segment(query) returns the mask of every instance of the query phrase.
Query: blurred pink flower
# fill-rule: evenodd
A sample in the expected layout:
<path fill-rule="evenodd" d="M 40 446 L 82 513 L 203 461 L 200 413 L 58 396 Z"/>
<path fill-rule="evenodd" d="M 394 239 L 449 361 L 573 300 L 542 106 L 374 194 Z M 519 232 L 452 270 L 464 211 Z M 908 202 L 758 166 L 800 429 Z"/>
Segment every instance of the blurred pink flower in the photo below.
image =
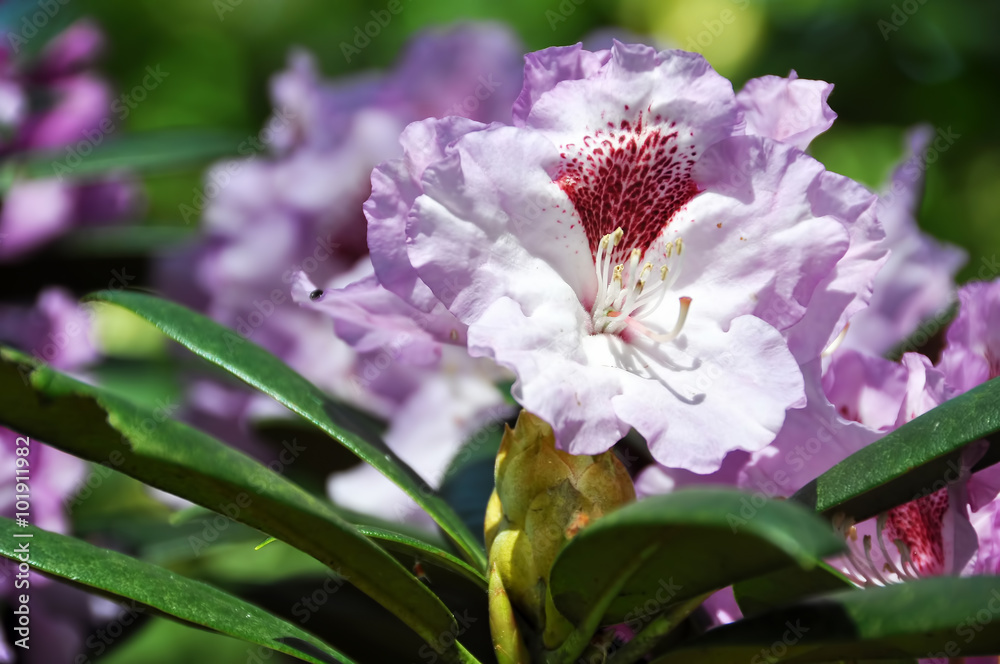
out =
<path fill-rule="evenodd" d="M 923 126 L 910 131 L 907 142 L 907 153 L 879 198 L 877 215 L 886 232 L 886 244 L 891 252 L 888 260 L 876 278 L 870 305 L 851 319 L 843 346 L 878 355 L 884 354 L 902 343 L 917 331 L 919 325 L 934 315 L 943 312 L 954 298 L 955 276 L 967 259 L 966 252 L 958 247 L 941 243 L 919 229 L 916 218 L 922 198 L 925 167 L 923 154 L 935 134 L 930 127 Z"/>

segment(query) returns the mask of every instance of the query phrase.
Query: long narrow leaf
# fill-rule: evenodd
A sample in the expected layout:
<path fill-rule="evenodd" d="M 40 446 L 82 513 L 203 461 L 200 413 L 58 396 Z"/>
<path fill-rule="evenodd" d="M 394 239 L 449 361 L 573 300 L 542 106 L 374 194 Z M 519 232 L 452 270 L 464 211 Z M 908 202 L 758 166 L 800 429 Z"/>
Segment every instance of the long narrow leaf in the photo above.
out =
<path fill-rule="evenodd" d="M 269 395 L 320 428 L 395 483 L 417 502 L 455 542 L 466 559 L 481 572 L 486 572 L 486 557 L 482 545 L 451 507 L 408 466 L 379 440 L 361 436 L 339 421 L 339 406 L 317 388 L 270 353 L 217 323 L 180 305 L 142 293 L 125 291 L 101 291 L 90 295 L 89 299 L 107 302 L 130 310 L 154 324 L 167 335 L 209 361 L 229 371 L 250 385 Z"/>
<path fill-rule="evenodd" d="M 164 414 L 147 411 L 122 398 L 76 381 L 11 350 L 0 350 L 0 423 L 69 453 L 111 467 L 130 476 L 266 532 L 307 553 L 346 576 L 350 582 L 391 611 L 429 643 L 438 646 L 441 634 L 454 629 L 455 619 L 443 603 L 395 559 L 338 516 L 332 506 L 250 458 L 203 433 L 172 420 Z"/>
<path fill-rule="evenodd" d="M 255 606 L 210 585 L 184 577 L 157 566 L 65 536 L 30 527 L 19 527 L 14 520 L 0 517 L 0 554 L 18 563 L 26 558 L 32 568 L 113 597 L 130 600 L 170 617 L 251 643 L 266 647 L 314 664 L 353 664 L 353 660 L 299 628 Z"/>
<path fill-rule="evenodd" d="M 725 489 L 686 489 L 672 494 L 650 497 L 621 508 L 587 526 L 561 550 L 552 568 L 549 585 L 555 606 L 574 624 L 580 624 L 611 591 L 615 594 L 604 613 L 603 624 L 614 624 L 645 619 L 653 606 L 660 610 L 674 604 L 770 571 L 793 565 L 812 568 L 824 557 L 838 553 L 844 544 L 823 521 L 799 506 L 783 501 L 764 501 L 753 495 Z M 636 561 L 641 562 L 620 587 L 617 580 L 619 571 Z"/>
<path fill-rule="evenodd" d="M 732 662 L 832 662 L 874 660 L 933 659 L 957 661 L 962 657 L 1000 654 L 1000 578 L 992 576 L 970 578 L 939 577 L 879 588 L 846 590 L 820 596 L 714 629 L 654 660 L 654 664 L 728 664 Z"/>
<path fill-rule="evenodd" d="M 232 132 L 196 130 L 166 130 L 117 136 L 110 134 L 102 136 L 102 141 L 84 154 L 70 146 L 64 150 L 28 155 L 22 171 L 28 177 L 62 177 L 69 178 L 98 175 L 121 170 L 151 172 L 161 172 L 193 166 L 227 155 L 234 154 L 242 138 Z"/>
<path fill-rule="evenodd" d="M 944 486 L 943 480 L 957 477 L 961 449 L 967 444 L 1000 431 L 1000 379 L 993 379 L 937 407 L 905 424 L 874 443 L 858 451 L 798 491 L 791 499 L 806 505 L 827 516 L 841 512 L 860 521 Z"/>

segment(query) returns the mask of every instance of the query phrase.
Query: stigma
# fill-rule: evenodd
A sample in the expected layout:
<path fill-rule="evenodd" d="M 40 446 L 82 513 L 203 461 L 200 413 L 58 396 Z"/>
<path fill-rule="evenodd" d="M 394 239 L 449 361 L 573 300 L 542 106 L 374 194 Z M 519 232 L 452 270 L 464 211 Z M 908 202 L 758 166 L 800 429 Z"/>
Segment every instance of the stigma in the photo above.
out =
<path fill-rule="evenodd" d="M 692 301 L 690 297 L 679 297 L 680 309 L 674 328 L 668 332 L 656 332 L 641 322 L 662 305 L 670 288 L 679 276 L 683 242 L 680 238 L 666 245 L 663 264 L 656 268 L 649 260 L 640 265 L 644 252 L 636 247 L 627 253 L 628 258 L 613 266 L 613 256 L 627 254 L 617 250 L 624 237 L 624 231 L 619 227 L 613 232 L 603 236 L 599 242 L 595 258 L 595 267 L 598 284 L 598 290 L 591 313 L 594 333 L 619 335 L 628 330 L 641 334 L 656 342 L 665 343 L 675 340 L 682 332 Z"/>

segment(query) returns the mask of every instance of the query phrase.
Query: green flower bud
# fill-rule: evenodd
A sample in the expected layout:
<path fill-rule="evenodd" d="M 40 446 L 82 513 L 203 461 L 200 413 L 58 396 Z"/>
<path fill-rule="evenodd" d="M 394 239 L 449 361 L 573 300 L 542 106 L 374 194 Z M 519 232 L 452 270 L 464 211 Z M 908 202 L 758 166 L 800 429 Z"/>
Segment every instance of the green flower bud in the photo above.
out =
<path fill-rule="evenodd" d="M 495 473 L 496 488 L 488 506 L 484 528 L 490 559 L 510 601 L 542 636 L 544 648 L 556 648 L 573 628 L 554 608 L 548 589 L 549 572 L 556 557 L 566 542 L 590 522 L 635 498 L 634 487 L 626 469 L 611 451 L 596 455 L 574 456 L 555 448 L 555 439 L 550 426 L 535 416 L 522 410 L 514 429 L 506 429 L 498 454 Z"/>

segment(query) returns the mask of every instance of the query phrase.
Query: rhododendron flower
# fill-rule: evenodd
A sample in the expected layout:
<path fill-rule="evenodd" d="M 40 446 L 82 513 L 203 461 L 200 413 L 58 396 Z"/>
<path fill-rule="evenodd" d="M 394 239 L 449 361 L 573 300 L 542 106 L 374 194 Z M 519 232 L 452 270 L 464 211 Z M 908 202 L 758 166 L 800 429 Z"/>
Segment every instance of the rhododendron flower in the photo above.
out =
<path fill-rule="evenodd" d="M 466 115 L 485 121 L 510 118 L 510 107 L 520 87 L 520 48 L 511 32 L 499 26 L 470 24 L 443 31 L 427 31 L 412 41 L 394 71 L 341 82 L 323 80 L 312 56 L 301 51 L 292 54 L 288 68 L 273 79 L 271 89 L 274 113 L 258 136 L 238 149 L 250 158 L 217 164 L 208 174 L 204 192 L 209 200 L 197 197 L 180 211 L 189 222 L 203 206 L 209 241 L 201 248 L 194 277 L 198 288 L 210 296 L 210 315 L 227 324 L 253 307 L 252 302 L 279 288 L 286 293 L 294 271 L 303 270 L 319 285 L 347 271 L 367 252 L 365 222 L 360 206 L 370 193 L 370 172 L 375 165 L 399 153 L 397 137 L 408 123 L 431 116 Z M 190 272 L 188 261 L 181 269 Z"/>
<path fill-rule="evenodd" d="M 775 489 L 767 493 L 786 497 L 857 450 L 958 394 L 925 356 L 907 352 L 899 363 L 849 350 L 841 350 L 834 357 L 823 379 L 826 394 L 832 403 L 830 418 L 841 421 L 825 430 L 817 423 L 811 434 L 804 431 L 783 432 L 773 445 L 755 454 L 741 473 L 739 484 L 750 490 Z M 981 500 L 991 501 L 1000 490 L 989 472 L 970 473 L 986 448 L 981 442 L 968 446 L 941 486 L 931 493 L 898 506 L 862 524 L 844 522 L 837 524 L 848 539 L 849 553 L 839 566 L 857 585 L 883 585 L 926 576 L 970 573 L 976 565 L 978 542 L 969 511 L 981 508 Z M 818 440 L 818 434 L 832 429 L 839 435 Z"/>
<path fill-rule="evenodd" d="M 937 366 L 944 374 L 947 382 L 960 394 L 986 381 L 1000 377 L 1000 279 L 992 282 L 970 282 L 958 290 L 959 312 L 946 333 L 946 345 Z M 974 573 L 997 574 L 1000 569 L 1000 532 L 995 525 L 1000 522 L 996 515 L 1000 512 L 1000 463 L 977 472 L 968 486 L 969 505 L 976 513 L 971 517 L 979 538 L 979 552 Z"/>
<path fill-rule="evenodd" d="M 525 86 L 514 108 L 514 126 L 487 125 L 454 118 L 414 123 L 402 136 L 405 158 L 385 164 L 373 174 L 373 195 L 366 204 L 373 264 L 380 283 L 425 312 L 442 302 L 467 329 L 470 354 L 492 358 L 516 373 L 515 399 L 553 426 L 559 447 L 577 454 L 601 453 L 635 427 L 660 463 L 704 473 L 715 470 L 729 451 L 761 449 L 775 438 L 789 409 L 806 405 L 800 362 L 817 357 L 864 301 L 883 252 L 875 246 L 883 236 L 872 214 L 874 196 L 852 181 L 829 173 L 799 149 L 830 123 L 821 83 L 786 79 L 765 80 L 741 96 L 698 55 L 616 43 L 610 51 L 586 52 L 580 46 L 548 49 L 526 56 Z M 751 107 L 758 93 L 782 101 Z"/>

